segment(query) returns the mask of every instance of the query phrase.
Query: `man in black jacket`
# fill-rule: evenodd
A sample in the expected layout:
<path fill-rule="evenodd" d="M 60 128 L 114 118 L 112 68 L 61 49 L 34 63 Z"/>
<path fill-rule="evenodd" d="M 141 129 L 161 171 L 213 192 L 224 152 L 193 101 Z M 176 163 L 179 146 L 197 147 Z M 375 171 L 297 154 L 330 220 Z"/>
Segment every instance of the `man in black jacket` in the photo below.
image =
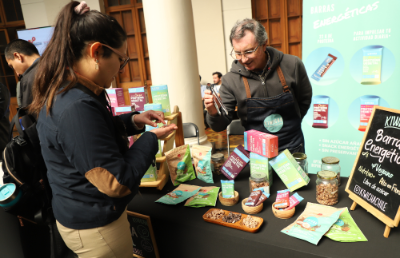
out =
<path fill-rule="evenodd" d="M 20 108 L 28 106 L 32 101 L 32 90 L 34 79 L 40 56 L 38 51 L 36 47 L 31 43 L 27 41 L 18 39 L 12 41 L 6 46 L 5 51 L 5 57 L 8 64 L 16 73 L 20 80 L 20 95 L 21 103 Z M 31 123 L 29 119 L 27 121 L 23 120 L 22 123 L 24 127 L 28 127 Z"/>
<path fill-rule="evenodd" d="M 8 142 L 10 122 L 9 121 L 9 113 L 10 95 L 8 89 L 4 84 L 0 83 L 0 149 L 1 153 L 2 153 L 5 147 Z M 2 161 L 2 156 L 1 154 L 0 161 Z"/>
<path fill-rule="evenodd" d="M 236 23 L 231 31 L 230 40 L 233 48 L 231 54 L 234 59 L 230 72 L 224 75 L 219 93 L 223 103 L 229 114 L 218 113 L 214 105 L 213 97 L 208 90 L 204 93 L 204 104 L 208 111 L 206 121 L 214 131 L 219 132 L 225 130 L 232 121 L 236 106 L 241 123 L 246 130 L 252 129 L 278 136 L 279 146 L 280 151 L 287 149 L 292 152 L 304 152 L 304 139 L 301 127 L 301 123 L 311 104 L 312 90 L 304 65 L 298 57 L 284 53 L 272 47 L 267 46 L 268 37 L 265 29 L 261 23 L 252 19 L 245 19 Z"/>

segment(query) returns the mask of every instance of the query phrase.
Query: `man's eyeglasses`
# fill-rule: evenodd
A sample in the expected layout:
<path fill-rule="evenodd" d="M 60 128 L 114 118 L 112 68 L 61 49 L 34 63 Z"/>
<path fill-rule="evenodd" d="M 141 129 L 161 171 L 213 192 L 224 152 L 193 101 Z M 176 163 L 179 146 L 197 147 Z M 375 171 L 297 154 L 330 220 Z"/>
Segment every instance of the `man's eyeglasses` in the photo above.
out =
<path fill-rule="evenodd" d="M 120 70 L 122 70 L 126 65 L 130 59 L 126 54 L 124 54 L 117 50 L 105 44 L 99 43 L 103 46 L 106 47 L 112 51 L 122 59 L 122 64 L 120 66 Z"/>
<path fill-rule="evenodd" d="M 233 48 L 230 55 L 232 56 L 232 58 L 236 60 L 240 60 L 245 57 L 248 58 L 254 57 L 255 55 L 255 53 L 260 45 L 258 45 L 254 50 L 250 50 L 246 51 L 243 53 L 239 52 L 235 52 Z"/>

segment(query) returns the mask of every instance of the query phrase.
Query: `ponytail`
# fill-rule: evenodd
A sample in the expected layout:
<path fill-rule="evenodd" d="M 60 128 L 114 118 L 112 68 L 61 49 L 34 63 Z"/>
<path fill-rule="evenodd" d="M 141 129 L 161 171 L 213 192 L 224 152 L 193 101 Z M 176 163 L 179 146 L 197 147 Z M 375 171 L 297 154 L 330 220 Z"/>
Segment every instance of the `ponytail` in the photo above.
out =
<path fill-rule="evenodd" d="M 84 50 L 88 43 L 93 42 L 99 42 L 110 46 L 114 48 L 120 48 L 127 37 L 123 29 L 114 18 L 94 10 L 79 14 L 74 11 L 75 7 L 79 5 L 79 2 L 73 1 L 65 6 L 60 12 L 55 26 L 53 35 L 49 43 L 40 60 L 33 85 L 33 101 L 29 108 L 29 112 L 37 116 L 41 109 L 46 105 L 46 113 L 49 114 L 56 95 L 67 91 L 73 87 L 77 81 L 77 77 L 73 69 L 74 63 L 82 58 Z M 68 85 L 60 91 L 61 84 L 67 80 L 71 81 Z M 104 47 L 104 57 L 111 55 L 111 51 Z"/>

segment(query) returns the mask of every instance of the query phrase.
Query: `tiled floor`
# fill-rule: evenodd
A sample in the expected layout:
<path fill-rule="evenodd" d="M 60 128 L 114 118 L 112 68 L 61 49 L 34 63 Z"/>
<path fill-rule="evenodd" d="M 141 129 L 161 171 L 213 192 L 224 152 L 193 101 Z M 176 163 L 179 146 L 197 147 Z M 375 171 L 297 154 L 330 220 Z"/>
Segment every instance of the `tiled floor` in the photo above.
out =
<path fill-rule="evenodd" d="M 213 143 L 214 147 L 214 152 L 222 152 L 226 158 L 228 157 L 227 138 L 226 130 L 225 130 L 221 132 L 215 132 L 210 128 L 209 128 L 205 130 L 209 142 Z M 244 143 L 243 136 L 244 135 L 231 135 L 229 139 L 230 139 L 230 151 L 231 151 L 239 145 Z"/>

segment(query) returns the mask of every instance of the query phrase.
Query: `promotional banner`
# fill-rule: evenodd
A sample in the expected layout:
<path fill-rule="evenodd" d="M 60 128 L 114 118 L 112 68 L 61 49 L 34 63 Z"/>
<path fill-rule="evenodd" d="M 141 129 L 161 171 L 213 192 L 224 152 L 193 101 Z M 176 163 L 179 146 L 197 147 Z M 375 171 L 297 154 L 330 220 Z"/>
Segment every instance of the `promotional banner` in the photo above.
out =
<path fill-rule="evenodd" d="M 54 29 L 54 27 L 40 27 L 42 28 L 37 28 L 18 30 L 17 33 L 19 39 L 22 39 L 30 42 L 34 44 L 38 50 L 40 55 L 42 55 L 48 44 L 52 36 Z"/>
<path fill-rule="evenodd" d="M 352 168 L 373 108 L 376 105 L 400 110 L 400 89 L 399 85 L 400 79 L 399 61 L 400 53 L 400 33 L 395 22 L 396 14 L 400 8 L 400 1 L 384 0 L 355 0 L 351 1 L 339 0 L 324 1 L 316 0 L 303 0 L 303 27 L 302 56 L 313 90 L 313 96 L 310 108 L 302 123 L 310 173 L 316 173 L 321 170 L 321 158 L 328 156 L 340 158 L 341 176 L 348 177 Z"/>

